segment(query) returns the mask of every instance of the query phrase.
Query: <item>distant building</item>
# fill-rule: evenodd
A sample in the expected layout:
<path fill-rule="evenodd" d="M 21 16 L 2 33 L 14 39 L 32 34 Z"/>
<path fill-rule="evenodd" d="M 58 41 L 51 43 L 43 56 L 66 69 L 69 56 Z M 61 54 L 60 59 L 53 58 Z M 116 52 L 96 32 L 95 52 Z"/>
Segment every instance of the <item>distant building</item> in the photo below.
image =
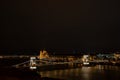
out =
<path fill-rule="evenodd" d="M 40 52 L 39 59 L 45 59 L 49 58 L 48 52 L 45 50 L 41 50 Z"/>
<path fill-rule="evenodd" d="M 97 57 L 101 59 L 108 58 L 114 58 L 114 54 L 98 54 Z"/>

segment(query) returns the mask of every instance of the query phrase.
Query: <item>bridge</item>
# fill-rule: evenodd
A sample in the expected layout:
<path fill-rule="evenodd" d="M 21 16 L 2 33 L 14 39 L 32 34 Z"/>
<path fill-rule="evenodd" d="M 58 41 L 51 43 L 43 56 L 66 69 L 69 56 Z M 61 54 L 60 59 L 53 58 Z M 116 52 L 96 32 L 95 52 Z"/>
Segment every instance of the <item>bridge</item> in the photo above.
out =
<path fill-rule="evenodd" d="M 25 67 L 29 67 L 30 69 L 36 69 L 37 67 L 40 67 L 40 66 L 47 66 L 47 65 L 57 65 L 57 64 L 78 64 L 79 63 L 79 64 L 82 64 L 82 61 L 79 60 L 73 61 L 73 62 L 55 62 L 47 59 L 40 59 L 40 60 L 35 59 L 35 57 L 31 57 L 32 59 L 29 60 L 22 63 L 20 63 L 15 65 L 12 65 L 12 67 L 16 67 L 16 68 L 25 68 Z M 33 58 L 34 58 L 34 59 Z"/>
<path fill-rule="evenodd" d="M 37 69 L 37 67 L 51 65 L 64 64 L 82 64 L 85 62 L 80 59 L 75 60 L 71 61 L 55 61 L 54 59 L 50 58 L 47 52 L 48 51 L 42 50 L 44 51 L 40 51 L 40 55 L 38 56 L 39 58 L 38 60 L 37 57 L 33 56 L 35 57 L 30 57 L 30 60 L 26 61 L 25 62 L 14 65 L 12 65 L 12 67 L 21 68 L 22 67 L 23 68 L 27 67 L 31 69 Z M 93 63 L 106 62 L 110 62 L 107 60 L 95 60 L 93 61 L 87 61 L 90 62 L 86 64 Z"/>
<path fill-rule="evenodd" d="M 12 65 L 12 67 L 21 68 L 29 67 L 31 69 L 36 69 L 38 67 L 42 66 L 51 65 L 64 64 L 75 64 L 79 63 L 82 64 L 82 61 L 81 60 L 69 61 L 71 62 L 65 61 L 60 61 L 62 62 L 58 61 L 60 62 L 53 60 L 55 59 L 50 58 L 50 57 L 47 52 L 48 51 L 42 50 L 44 51 L 40 51 L 40 55 L 37 57 L 40 59 L 36 59 L 38 58 L 34 56 L 35 57 L 30 57 L 30 60 L 26 61 L 25 62 L 14 65 Z"/>

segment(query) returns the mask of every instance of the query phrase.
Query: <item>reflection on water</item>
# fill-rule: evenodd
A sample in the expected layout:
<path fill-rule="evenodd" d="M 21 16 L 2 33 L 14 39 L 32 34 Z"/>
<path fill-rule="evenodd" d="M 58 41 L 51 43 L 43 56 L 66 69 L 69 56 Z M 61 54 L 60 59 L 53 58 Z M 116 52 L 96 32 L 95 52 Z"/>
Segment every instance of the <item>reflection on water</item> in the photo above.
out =
<path fill-rule="evenodd" d="M 120 78 L 119 74 L 120 72 L 120 67 L 115 66 L 101 65 L 96 65 L 98 66 L 90 67 L 81 67 L 68 69 L 60 70 L 45 71 L 40 71 L 41 76 L 44 77 L 58 78 L 68 80 L 114 80 L 112 79 L 119 80 Z"/>
<path fill-rule="evenodd" d="M 114 66 L 102 65 L 99 65 L 95 66 L 96 69 L 103 70 L 101 69 L 106 70 L 119 70 L 120 68 L 119 66 Z"/>

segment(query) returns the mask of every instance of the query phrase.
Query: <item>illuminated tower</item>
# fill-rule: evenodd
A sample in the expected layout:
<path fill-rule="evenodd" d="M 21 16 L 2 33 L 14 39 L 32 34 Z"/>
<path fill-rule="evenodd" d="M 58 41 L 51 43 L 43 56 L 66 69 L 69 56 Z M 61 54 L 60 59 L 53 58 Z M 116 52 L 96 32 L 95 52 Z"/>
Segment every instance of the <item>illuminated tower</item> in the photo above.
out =
<path fill-rule="evenodd" d="M 43 51 L 40 51 L 39 59 L 48 59 L 49 57 L 48 52 L 45 50 L 41 50 Z"/>

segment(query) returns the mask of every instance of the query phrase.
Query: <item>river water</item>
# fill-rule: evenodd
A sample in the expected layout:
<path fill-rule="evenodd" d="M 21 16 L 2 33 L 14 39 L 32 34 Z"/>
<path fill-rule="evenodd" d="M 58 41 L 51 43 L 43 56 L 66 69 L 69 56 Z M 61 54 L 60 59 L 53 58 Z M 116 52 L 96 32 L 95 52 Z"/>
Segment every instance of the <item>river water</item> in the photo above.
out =
<path fill-rule="evenodd" d="M 36 80 L 36 79 L 33 78 L 37 78 L 37 80 L 50 80 L 54 80 L 55 77 L 56 79 L 56 80 L 60 79 L 65 80 L 120 80 L 120 66 L 116 66 L 104 65 L 88 66 L 90 67 L 84 66 L 62 66 L 58 65 L 60 66 L 48 66 L 42 67 L 39 69 L 38 70 L 36 74 L 36 70 L 35 73 L 28 73 L 32 71 L 28 71 L 24 70 L 26 71 L 19 69 L 20 70 L 16 69 L 14 71 L 14 67 L 12 70 L 12 68 L 8 68 L 7 71 L 5 67 L 5 69 L 1 69 L 0 72 L 0 80 Z M 60 68 L 55 69 L 53 68 L 58 67 Z M 41 74 L 42 79 L 39 79 L 40 77 Z M 47 79 L 43 77 L 48 77 L 48 79 Z M 37 74 L 38 72 L 40 74 Z"/>
<path fill-rule="evenodd" d="M 43 77 L 57 78 L 67 80 L 120 80 L 120 67 L 116 66 L 102 65 L 97 65 L 95 66 L 90 66 L 92 67 L 88 66 L 90 67 L 85 66 L 81 66 L 76 68 L 69 68 L 65 69 L 53 70 L 43 71 L 39 71 L 40 75 Z"/>

